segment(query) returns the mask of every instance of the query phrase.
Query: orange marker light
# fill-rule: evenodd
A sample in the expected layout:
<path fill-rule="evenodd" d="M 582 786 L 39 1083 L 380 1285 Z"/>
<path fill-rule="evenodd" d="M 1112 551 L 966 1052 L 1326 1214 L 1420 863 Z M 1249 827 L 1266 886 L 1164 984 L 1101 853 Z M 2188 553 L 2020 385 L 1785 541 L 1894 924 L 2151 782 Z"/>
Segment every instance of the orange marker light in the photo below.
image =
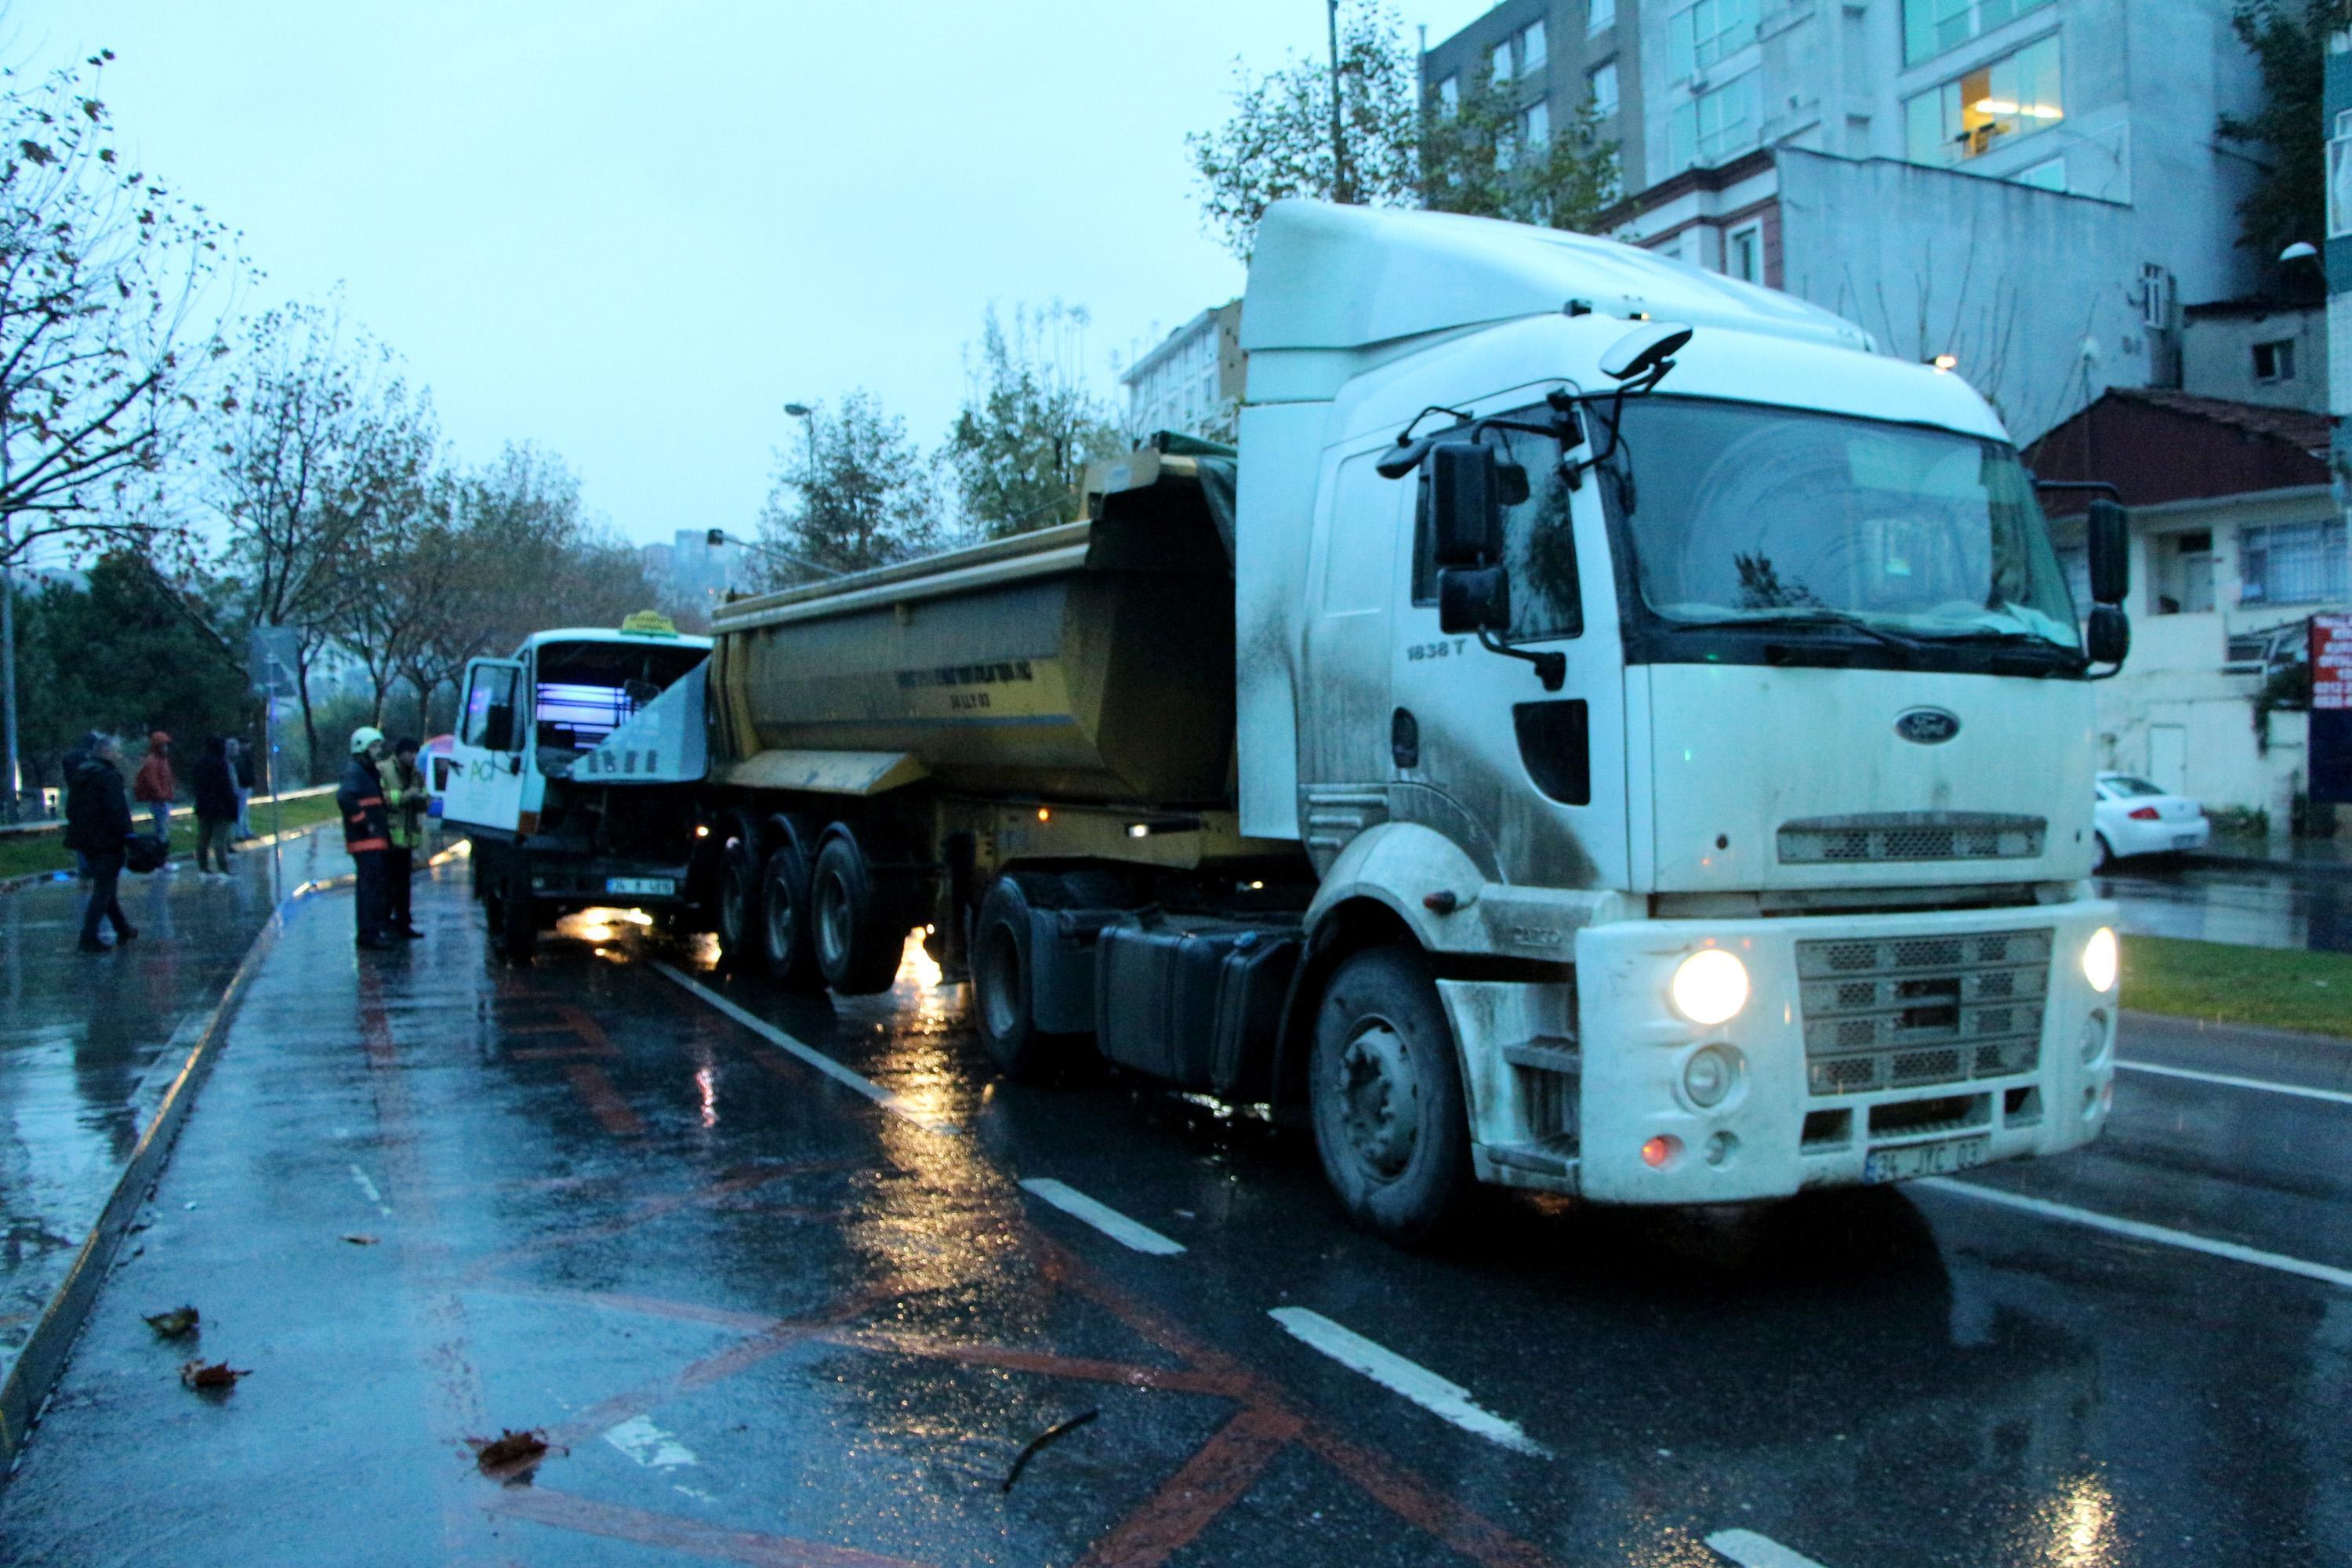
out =
<path fill-rule="evenodd" d="M 1051 813 L 1049 809 L 1042 806 L 1037 809 L 1036 817 L 1039 822 L 1043 823 L 1051 821 Z"/>
<path fill-rule="evenodd" d="M 1641 1153 L 1644 1163 L 1653 1169 L 1660 1169 L 1666 1165 L 1679 1148 L 1679 1141 L 1668 1135 L 1655 1135 L 1647 1140 L 1642 1146 Z"/>

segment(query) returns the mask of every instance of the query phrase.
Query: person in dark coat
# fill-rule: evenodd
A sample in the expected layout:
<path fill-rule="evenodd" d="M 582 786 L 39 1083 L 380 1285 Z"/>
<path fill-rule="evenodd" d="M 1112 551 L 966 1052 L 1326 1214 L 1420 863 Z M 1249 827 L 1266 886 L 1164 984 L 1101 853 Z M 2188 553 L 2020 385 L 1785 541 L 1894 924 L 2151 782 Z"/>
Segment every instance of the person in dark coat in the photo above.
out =
<path fill-rule="evenodd" d="M 119 946 L 140 934 L 121 912 L 116 888 L 124 865 L 126 841 L 134 834 L 134 823 L 119 765 L 120 751 L 112 737 L 93 731 L 85 737 L 68 771 L 65 846 L 83 855 L 89 868 L 90 889 L 80 930 L 79 947 L 86 952 L 109 951 L 98 933 L 101 919 L 111 922 Z"/>
<path fill-rule="evenodd" d="M 354 863 L 357 885 L 355 943 L 361 949 L 376 950 L 391 946 L 384 931 L 387 915 L 386 862 L 390 847 L 387 808 L 379 770 L 386 747 L 382 731 L 364 725 L 352 732 L 350 761 L 338 787 L 337 801 L 342 820 L 345 846 Z"/>
<path fill-rule="evenodd" d="M 207 738 L 205 752 L 193 772 L 194 806 L 198 825 L 196 858 L 199 875 L 227 875 L 231 838 L 238 811 L 236 785 L 226 738 L 215 735 Z"/>

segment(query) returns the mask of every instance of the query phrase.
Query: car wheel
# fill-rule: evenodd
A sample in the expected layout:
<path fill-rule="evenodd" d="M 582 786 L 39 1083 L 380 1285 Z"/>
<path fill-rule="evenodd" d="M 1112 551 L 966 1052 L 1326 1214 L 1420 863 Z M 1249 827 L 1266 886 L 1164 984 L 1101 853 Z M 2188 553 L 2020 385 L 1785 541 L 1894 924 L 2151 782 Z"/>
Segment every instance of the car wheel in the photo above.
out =
<path fill-rule="evenodd" d="M 2095 874 L 2105 874 L 2110 871 L 2116 858 L 2107 839 L 2103 833 L 2095 833 Z"/>

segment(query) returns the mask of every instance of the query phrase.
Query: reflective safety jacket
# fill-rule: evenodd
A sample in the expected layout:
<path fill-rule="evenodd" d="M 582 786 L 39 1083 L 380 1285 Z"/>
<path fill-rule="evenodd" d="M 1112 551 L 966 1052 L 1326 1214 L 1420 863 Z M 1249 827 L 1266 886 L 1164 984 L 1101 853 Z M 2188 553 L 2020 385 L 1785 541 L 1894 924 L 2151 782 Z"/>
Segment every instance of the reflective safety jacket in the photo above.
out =
<path fill-rule="evenodd" d="M 404 766 L 396 757 L 387 757 L 380 765 L 379 773 L 386 806 L 391 847 L 415 850 L 423 841 L 422 822 L 428 805 L 425 776 L 414 764 Z"/>
<path fill-rule="evenodd" d="M 350 761 L 340 783 L 336 797 L 342 822 L 345 847 L 352 854 L 386 850 L 390 847 L 385 800 L 376 767 L 362 754 L 355 754 Z"/>

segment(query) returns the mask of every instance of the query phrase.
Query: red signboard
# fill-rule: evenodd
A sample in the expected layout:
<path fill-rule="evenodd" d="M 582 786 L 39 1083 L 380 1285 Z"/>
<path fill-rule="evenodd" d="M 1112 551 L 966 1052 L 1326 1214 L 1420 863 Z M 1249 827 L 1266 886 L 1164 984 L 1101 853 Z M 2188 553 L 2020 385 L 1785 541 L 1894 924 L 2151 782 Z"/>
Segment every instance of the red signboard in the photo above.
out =
<path fill-rule="evenodd" d="M 2352 710 L 2352 614 L 2315 615 L 2310 621 L 2310 660 L 2313 678 L 2312 705 L 2315 710 Z"/>

